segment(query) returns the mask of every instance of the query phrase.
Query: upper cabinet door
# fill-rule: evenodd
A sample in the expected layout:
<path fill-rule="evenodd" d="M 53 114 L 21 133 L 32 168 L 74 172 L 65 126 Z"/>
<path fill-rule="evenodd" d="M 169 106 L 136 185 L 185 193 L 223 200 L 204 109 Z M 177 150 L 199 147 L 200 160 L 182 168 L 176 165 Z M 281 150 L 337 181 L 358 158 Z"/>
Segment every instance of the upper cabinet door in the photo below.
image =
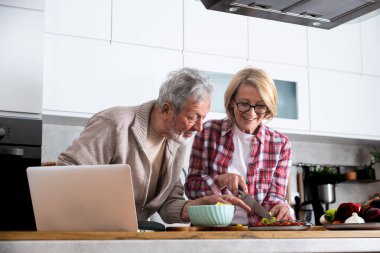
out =
<path fill-rule="evenodd" d="M 366 76 L 362 76 L 358 74 L 342 73 L 323 70 L 310 70 L 310 95 L 311 129 L 312 133 L 348 137 L 356 136 L 362 138 L 375 138 L 380 139 L 380 115 L 377 108 L 380 108 L 380 101 L 378 97 L 380 93 L 380 78 Z"/>
<path fill-rule="evenodd" d="M 112 40 L 115 41 L 160 47 L 174 49 L 183 49 L 183 1 L 175 0 L 146 0 L 142 1 L 124 0 L 113 0 L 112 17 Z"/>
<path fill-rule="evenodd" d="M 376 75 L 380 76 L 380 46 L 379 48 L 380 42 L 380 15 L 372 18 L 361 23 L 362 44 L 363 64 L 363 73 L 368 74 Z"/>
<path fill-rule="evenodd" d="M 40 114 L 42 109 L 43 59 L 43 29 L 44 19 L 43 12 L 18 8 L 12 8 L 0 6 L 0 103 L 0 110 L 4 111 L 34 113 Z"/>
<path fill-rule="evenodd" d="M 112 106 L 135 105 L 157 98 L 160 86 L 169 72 L 182 67 L 183 58 L 179 51 L 149 47 L 145 47 L 120 43 L 111 43 L 100 40 L 91 40 L 67 36 L 60 36 L 48 35 L 45 40 L 46 50 L 44 65 L 44 87 L 43 106 L 44 114 L 62 114 L 76 116 L 83 114 L 88 115 Z"/>
<path fill-rule="evenodd" d="M 314 67 L 333 70 L 338 70 L 359 73 L 362 71 L 361 51 L 360 32 L 360 24 L 344 24 L 330 30 L 324 30 L 316 28 L 308 28 L 309 58 L 309 66 Z"/>
<path fill-rule="evenodd" d="M 272 64 L 257 61 L 249 63 L 253 66 L 264 70 L 274 79 L 277 89 L 278 97 L 277 116 L 266 124 L 272 127 L 288 133 L 306 133 L 310 130 L 309 111 L 308 78 L 306 67 L 300 67 L 278 64 Z"/>
<path fill-rule="evenodd" d="M 83 37 L 110 40 L 111 38 L 111 4 L 112 0 L 99 0 L 95 1 L 91 0 L 46 0 L 45 11 L 45 31 L 54 33 L 71 35 Z"/>
<path fill-rule="evenodd" d="M 45 0 L 0 0 L 0 5 L 11 6 L 37 10 L 44 10 L 44 8 Z"/>
<path fill-rule="evenodd" d="M 201 1 L 189 0 L 185 0 L 184 23 L 184 48 L 186 51 L 190 51 L 217 55 L 239 57 L 244 58 L 248 58 L 248 52 L 247 17 L 239 15 L 232 14 L 209 10 L 205 8 Z"/>
<path fill-rule="evenodd" d="M 302 26 L 256 18 L 249 18 L 249 56 L 250 60 L 256 60 L 306 66 L 307 64 L 307 28 Z"/>

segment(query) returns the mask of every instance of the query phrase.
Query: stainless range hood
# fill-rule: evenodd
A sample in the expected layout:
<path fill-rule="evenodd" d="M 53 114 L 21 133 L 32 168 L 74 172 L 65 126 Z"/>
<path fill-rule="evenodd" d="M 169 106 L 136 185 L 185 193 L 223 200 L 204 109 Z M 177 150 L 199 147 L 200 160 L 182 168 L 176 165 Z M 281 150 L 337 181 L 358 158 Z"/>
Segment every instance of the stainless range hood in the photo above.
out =
<path fill-rule="evenodd" d="M 364 15 L 380 8 L 380 0 L 257 0 L 201 0 L 203 4 L 207 9 L 224 12 L 272 20 L 325 29 L 330 29 Z"/>

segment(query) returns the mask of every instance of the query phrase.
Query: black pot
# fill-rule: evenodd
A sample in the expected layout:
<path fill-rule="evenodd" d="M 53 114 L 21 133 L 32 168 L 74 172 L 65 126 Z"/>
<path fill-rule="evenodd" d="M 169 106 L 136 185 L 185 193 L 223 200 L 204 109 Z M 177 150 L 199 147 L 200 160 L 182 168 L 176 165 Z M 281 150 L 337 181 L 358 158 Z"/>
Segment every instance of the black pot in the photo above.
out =
<path fill-rule="evenodd" d="M 375 170 L 371 167 L 366 167 L 360 170 L 357 170 L 357 179 L 368 179 L 375 180 L 376 178 L 375 174 Z"/>

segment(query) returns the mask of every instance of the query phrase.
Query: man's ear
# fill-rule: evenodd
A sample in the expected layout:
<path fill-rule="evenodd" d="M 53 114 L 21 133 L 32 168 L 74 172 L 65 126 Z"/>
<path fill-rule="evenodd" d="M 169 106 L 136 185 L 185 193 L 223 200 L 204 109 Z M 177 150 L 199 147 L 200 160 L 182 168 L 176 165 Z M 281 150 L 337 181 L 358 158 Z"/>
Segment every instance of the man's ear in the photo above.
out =
<path fill-rule="evenodd" d="M 171 106 L 169 103 L 165 102 L 162 106 L 161 108 L 161 112 L 162 114 L 166 114 L 166 115 L 170 112 Z"/>

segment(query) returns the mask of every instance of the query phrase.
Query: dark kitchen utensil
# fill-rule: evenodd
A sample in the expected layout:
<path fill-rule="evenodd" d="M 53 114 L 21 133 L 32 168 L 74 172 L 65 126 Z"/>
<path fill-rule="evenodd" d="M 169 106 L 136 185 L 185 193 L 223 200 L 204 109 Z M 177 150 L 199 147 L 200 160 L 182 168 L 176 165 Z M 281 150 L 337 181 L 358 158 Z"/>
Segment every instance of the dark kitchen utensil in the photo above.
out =
<path fill-rule="evenodd" d="M 160 223 L 152 221 L 138 221 L 138 229 L 141 230 L 146 230 L 161 231 L 165 231 L 165 229 L 166 229 L 164 225 Z"/>
<path fill-rule="evenodd" d="M 241 187 L 239 185 L 239 189 L 240 199 L 251 208 L 252 212 L 253 212 L 264 218 L 271 219 L 272 217 L 269 212 L 254 199 L 251 195 L 244 193 Z"/>

